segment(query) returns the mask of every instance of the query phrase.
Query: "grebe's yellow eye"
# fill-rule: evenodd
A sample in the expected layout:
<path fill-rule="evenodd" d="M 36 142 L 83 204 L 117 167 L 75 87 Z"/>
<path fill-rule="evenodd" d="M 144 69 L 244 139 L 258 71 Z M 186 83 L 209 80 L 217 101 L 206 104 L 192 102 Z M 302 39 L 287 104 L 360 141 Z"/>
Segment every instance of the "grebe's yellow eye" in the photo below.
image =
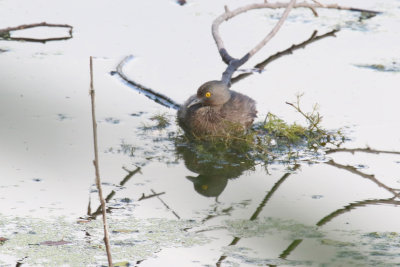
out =
<path fill-rule="evenodd" d="M 210 92 L 206 92 L 205 97 L 207 98 L 211 97 L 211 93 Z"/>

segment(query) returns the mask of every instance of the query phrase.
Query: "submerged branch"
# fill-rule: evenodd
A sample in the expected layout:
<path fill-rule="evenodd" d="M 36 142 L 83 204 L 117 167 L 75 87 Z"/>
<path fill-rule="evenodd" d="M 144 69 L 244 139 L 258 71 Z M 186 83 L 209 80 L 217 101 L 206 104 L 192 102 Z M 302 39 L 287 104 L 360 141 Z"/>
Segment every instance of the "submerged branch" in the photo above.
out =
<path fill-rule="evenodd" d="M 161 194 L 157 194 L 152 188 L 151 191 L 160 201 L 168 210 L 172 212 L 177 219 L 181 219 L 179 215 L 172 209 L 169 206 L 166 202 L 161 199 L 159 195 Z"/>
<path fill-rule="evenodd" d="M 128 84 L 132 86 L 138 91 L 155 102 L 169 108 L 172 108 L 178 110 L 180 107 L 180 105 L 170 98 L 162 94 L 157 92 L 150 88 L 146 87 L 139 83 L 133 80 L 129 79 L 127 75 L 123 72 L 123 68 L 127 62 L 134 58 L 133 55 L 129 55 L 124 58 L 118 65 L 115 72 L 112 72 L 112 74 L 117 74 Z"/>
<path fill-rule="evenodd" d="M 122 179 L 122 180 L 119 184 L 119 186 L 124 186 L 126 182 L 128 182 L 132 177 L 133 176 L 138 173 L 141 173 L 141 167 L 137 167 L 135 170 L 131 171 L 124 167 L 122 167 L 122 169 L 129 173 Z M 89 208 L 88 211 L 87 216 L 88 214 L 89 218 L 94 219 L 99 215 L 102 214 L 102 208 L 101 203 L 98 208 L 97 208 L 95 212 L 91 213 Z M 106 204 L 107 203 L 115 196 L 116 192 L 115 190 L 112 190 L 107 196 L 105 199 Z M 90 201 L 89 203 L 89 207 L 90 207 Z"/>
<path fill-rule="evenodd" d="M 165 192 L 162 192 L 158 193 L 153 193 L 152 195 L 148 195 L 146 196 L 143 192 L 142 196 L 137 200 L 139 201 L 151 198 L 165 194 Z"/>
<path fill-rule="evenodd" d="M 341 215 L 359 207 L 365 207 L 369 205 L 388 204 L 390 204 L 396 206 L 400 206 L 400 201 L 392 198 L 388 199 L 370 199 L 362 201 L 358 201 L 354 203 L 352 203 L 348 205 L 343 208 L 337 210 L 326 216 L 319 221 L 318 221 L 316 225 L 318 226 L 322 226 L 326 224 L 332 220 L 333 219 Z"/>
<path fill-rule="evenodd" d="M 249 221 L 253 221 L 257 219 L 259 215 L 264 208 L 267 203 L 271 198 L 273 195 L 283 183 L 293 172 L 288 172 L 283 175 L 274 185 L 268 192 L 258 206 L 254 213 L 253 213 L 249 219 Z M 220 267 L 222 263 L 228 256 L 224 255 L 221 255 L 216 264 L 217 267 Z M 240 237 L 234 237 L 230 244 L 228 245 L 231 246 L 236 245 L 241 239 Z M 294 171 L 301 167 L 299 166 L 301 165 L 296 164 L 293 169 L 292 171 Z"/>

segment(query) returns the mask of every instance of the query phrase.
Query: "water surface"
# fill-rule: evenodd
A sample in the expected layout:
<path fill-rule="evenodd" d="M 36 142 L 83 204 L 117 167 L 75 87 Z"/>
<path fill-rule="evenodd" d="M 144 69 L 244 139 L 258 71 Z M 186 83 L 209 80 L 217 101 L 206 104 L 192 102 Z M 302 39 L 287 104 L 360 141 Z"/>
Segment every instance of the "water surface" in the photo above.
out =
<path fill-rule="evenodd" d="M 315 19 L 309 10 L 294 10 L 277 36 L 244 67 L 249 68 L 270 55 L 309 38 L 315 29 L 321 34 L 340 27 L 337 37 L 325 38 L 274 62 L 261 74 L 256 74 L 234 85 L 233 89 L 246 94 L 257 100 L 260 122 L 269 111 L 290 122 L 306 123 L 285 101 L 295 101 L 296 93 L 303 93 L 302 106 L 310 112 L 314 103 L 319 103 L 324 127 L 328 129 L 342 128 L 349 139 L 341 148 L 350 149 L 322 155 L 311 163 L 308 159 L 293 163 L 273 163 L 267 166 L 238 157 L 226 162 L 215 162 L 210 166 L 206 159 L 196 159 L 197 152 L 180 147 L 168 136 L 181 131 L 175 122 L 175 111 L 162 106 L 139 94 L 111 72 L 126 55 L 135 55 L 124 70 L 131 78 L 181 103 L 194 93 L 203 82 L 219 78 L 224 69 L 210 33 L 211 21 L 223 11 L 224 1 L 192 1 L 182 7 L 173 1 L 41 1 L 21 1 L 1 0 L 0 5 L 0 28 L 35 22 L 68 23 L 74 27 L 72 40 L 38 43 L 0 41 L 0 161 L 0 236 L 9 239 L 0 243 L 0 266 L 14 266 L 18 260 L 29 266 L 49 265 L 97 266 L 106 264 L 94 177 L 89 91 L 89 56 L 94 56 L 94 84 L 96 93 L 101 175 L 110 210 L 109 217 L 114 261 L 139 266 L 291 266 L 340 266 L 367 265 L 390 266 L 399 262 L 399 215 L 400 155 L 386 151 L 400 151 L 398 91 L 399 78 L 400 1 L 338 1 L 342 4 L 383 11 L 378 17 L 359 21 L 358 14 L 344 11 L 321 10 Z M 224 40 L 234 56 L 240 56 L 254 46 L 278 20 L 280 11 L 263 10 L 244 14 L 221 28 Z M 144 129 L 156 123 L 149 118 L 164 113 L 171 123 L 166 129 Z M 230 8 L 242 5 L 242 1 L 229 1 Z M 42 242 L 66 240 L 53 246 Z M 86 223 L 88 214 L 98 219 Z"/>

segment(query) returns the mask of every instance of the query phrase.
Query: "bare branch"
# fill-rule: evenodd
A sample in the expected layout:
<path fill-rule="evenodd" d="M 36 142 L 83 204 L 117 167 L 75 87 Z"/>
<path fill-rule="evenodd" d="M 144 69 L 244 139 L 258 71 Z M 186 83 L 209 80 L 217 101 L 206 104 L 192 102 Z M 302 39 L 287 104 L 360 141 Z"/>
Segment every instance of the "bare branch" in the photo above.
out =
<path fill-rule="evenodd" d="M 294 5 L 297 0 L 292 0 L 287 6 L 282 16 L 278 22 L 268 35 L 258 44 L 251 50 L 240 59 L 239 60 L 231 57 L 225 48 L 221 37 L 219 33 L 219 25 L 224 21 L 226 21 L 233 17 L 249 10 L 257 8 L 259 6 L 269 5 L 268 3 L 260 4 L 255 4 L 242 7 L 236 9 L 232 11 L 226 10 L 224 14 L 215 19 L 212 25 L 212 33 L 218 49 L 221 56 L 223 60 L 228 66 L 222 76 L 222 82 L 229 84 L 233 73 L 251 57 L 261 49 L 269 40 L 273 38 L 283 24 Z"/>
<path fill-rule="evenodd" d="M 265 44 L 271 40 L 276 34 L 279 30 L 288 16 L 296 1 L 297 0 L 291 0 L 291 1 L 287 7 L 282 15 L 282 16 L 278 22 L 268 35 L 258 44 L 249 52 L 249 58 L 251 57 L 258 52 L 261 48 L 265 46 Z"/>
<path fill-rule="evenodd" d="M 234 72 L 241 66 L 245 63 L 256 53 L 268 42 L 272 39 L 282 26 L 286 19 L 289 14 L 290 10 L 292 10 L 293 6 L 296 2 L 296 0 L 291 0 L 289 4 L 286 8 L 278 22 L 268 35 L 264 39 L 245 55 L 239 60 L 235 59 L 229 60 L 228 66 L 222 75 L 221 81 L 226 84 L 230 84 L 231 79 Z M 223 49 L 219 49 L 221 55 L 224 60 L 224 55 L 226 55 L 226 59 L 232 58 L 228 53 L 224 47 Z M 219 35 L 218 30 L 218 26 L 213 23 L 212 28 L 213 32 L 213 36 Z M 235 16 L 235 11 L 231 12 L 225 13 L 231 16 L 224 19 L 227 20 L 231 17 Z M 241 7 L 236 10 L 239 14 L 247 10 L 241 11 Z M 223 46 L 222 40 L 223 39 L 219 38 L 220 44 Z"/>
<path fill-rule="evenodd" d="M 73 27 L 71 25 L 65 24 L 54 24 L 43 22 L 39 23 L 27 24 L 25 24 L 14 27 L 10 27 L 2 29 L 0 29 L 0 39 L 4 40 L 13 41 L 39 42 L 44 43 L 48 41 L 54 41 L 65 40 L 69 39 L 73 37 L 72 34 Z M 60 37 L 46 38 L 38 38 L 18 37 L 11 37 L 11 36 L 10 32 L 32 28 L 36 28 L 37 27 L 48 27 L 65 28 L 69 28 L 69 36 Z"/>
<path fill-rule="evenodd" d="M 310 37 L 306 40 L 305 41 L 298 44 L 294 44 L 290 47 L 282 51 L 278 52 L 273 55 L 269 56 L 268 58 L 254 66 L 253 68 L 257 70 L 257 74 L 264 70 L 265 67 L 272 62 L 281 57 L 287 55 L 291 54 L 296 50 L 300 49 L 301 48 L 305 48 L 305 46 L 314 42 L 330 36 L 335 37 L 335 33 L 340 31 L 336 29 L 321 35 L 317 35 L 317 31 L 314 31 Z M 253 74 L 255 72 L 245 72 L 247 73 L 242 73 L 232 78 L 231 81 L 232 84 L 237 82 Z"/>
<path fill-rule="evenodd" d="M 219 26 L 225 21 L 227 21 L 232 18 L 242 13 L 246 12 L 250 10 L 264 8 L 274 8 L 268 3 L 265 3 L 261 4 L 253 4 L 241 7 L 238 8 L 232 11 L 229 11 L 227 7 L 225 7 L 225 12 L 214 20 L 212 24 L 212 34 L 217 46 L 219 52 L 221 56 L 223 61 L 227 64 L 229 64 L 232 60 L 236 59 L 229 55 L 229 54 L 226 49 L 219 32 Z M 296 0 L 292 0 L 293 3 Z M 279 7 L 274 7 L 277 8 Z"/>
<path fill-rule="evenodd" d="M 292 8 L 307 8 L 311 10 L 315 16 L 319 16 L 316 11 L 317 8 L 334 9 L 354 11 L 371 13 L 375 15 L 382 12 L 375 11 L 342 6 L 335 4 L 323 5 L 318 2 L 310 3 L 304 1 L 300 3 L 296 3 L 296 0 L 291 0 L 290 3 L 281 3 L 283 2 L 270 3 L 266 2 L 262 3 L 252 4 L 238 8 L 234 10 L 230 11 L 226 8 L 224 13 L 215 19 L 212 25 L 212 34 L 217 46 L 219 52 L 222 59 L 228 66 L 222 76 L 222 81 L 227 84 L 229 84 L 233 73 L 250 58 L 269 42 L 278 31 L 286 19 L 289 13 Z M 268 8 L 272 9 L 283 8 L 287 8 L 278 22 L 268 35 L 258 44 L 251 50 L 239 59 L 232 57 L 226 49 L 219 32 L 219 26 L 225 21 L 227 21 L 232 18 L 247 11 L 257 9 L 261 9 L 264 8 Z"/>
<path fill-rule="evenodd" d="M 71 31 L 73 27 L 71 25 L 65 24 L 54 24 L 43 22 L 40 23 L 26 24 L 25 24 L 14 27 L 9 27 L 4 29 L 0 29 L 0 33 L 5 32 L 20 30 L 37 27 L 61 27 L 70 28 Z"/>

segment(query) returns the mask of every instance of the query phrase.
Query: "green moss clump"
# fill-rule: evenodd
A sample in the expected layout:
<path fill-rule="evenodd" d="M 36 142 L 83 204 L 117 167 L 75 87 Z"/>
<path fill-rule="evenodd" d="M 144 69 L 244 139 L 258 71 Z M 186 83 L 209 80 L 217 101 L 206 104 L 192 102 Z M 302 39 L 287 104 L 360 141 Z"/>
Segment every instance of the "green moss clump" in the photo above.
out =
<path fill-rule="evenodd" d="M 267 113 L 266 119 L 262 125 L 263 129 L 265 129 L 268 133 L 277 138 L 285 138 L 288 142 L 293 143 L 299 142 L 303 138 L 306 136 L 307 129 L 304 127 L 296 123 L 288 124 L 277 116 L 271 113 Z"/>

